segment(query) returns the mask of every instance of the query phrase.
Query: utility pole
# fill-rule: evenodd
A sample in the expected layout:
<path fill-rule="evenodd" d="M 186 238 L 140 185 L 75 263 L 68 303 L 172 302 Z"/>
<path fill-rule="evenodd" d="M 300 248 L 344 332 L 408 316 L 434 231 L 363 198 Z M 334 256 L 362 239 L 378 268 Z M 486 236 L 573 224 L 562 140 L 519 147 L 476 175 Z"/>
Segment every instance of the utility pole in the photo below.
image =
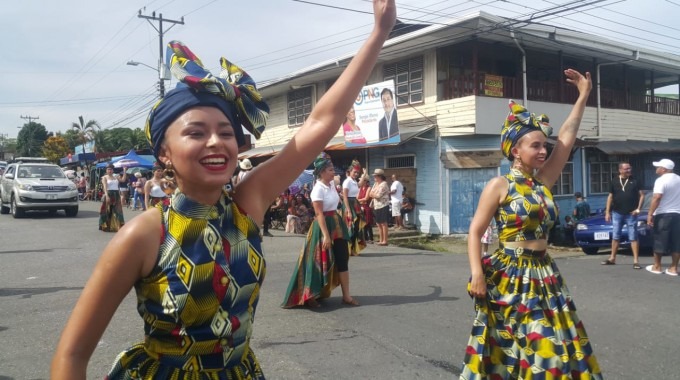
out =
<path fill-rule="evenodd" d="M 27 119 L 29 124 L 33 121 L 31 120 L 38 120 L 39 118 L 40 117 L 25 116 L 21 115 L 20 118 L 25 119 Z"/>
<path fill-rule="evenodd" d="M 146 19 L 150 24 L 159 34 L 159 61 L 158 65 L 159 79 L 159 91 L 161 99 L 165 95 L 164 76 L 165 69 L 163 54 L 164 45 L 163 42 L 163 37 L 164 33 L 168 31 L 177 24 L 181 24 L 184 25 L 184 20 L 182 15 L 181 21 L 166 19 L 165 20 L 160 12 L 157 18 L 154 10 L 151 16 L 142 15 L 142 11 L 140 8 L 138 16 L 140 18 Z M 163 29 L 163 21 L 173 24 L 165 32 Z M 152 19 L 154 21 L 158 20 L 158 28 L 152 23 Z"/>

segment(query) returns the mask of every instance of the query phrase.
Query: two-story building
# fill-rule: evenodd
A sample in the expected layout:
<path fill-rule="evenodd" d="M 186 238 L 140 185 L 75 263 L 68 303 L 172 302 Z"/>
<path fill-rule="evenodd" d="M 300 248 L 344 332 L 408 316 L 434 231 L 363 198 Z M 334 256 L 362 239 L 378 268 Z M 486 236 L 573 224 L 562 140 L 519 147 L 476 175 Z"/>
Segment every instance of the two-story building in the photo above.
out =
<path fill-rule="evenodd" d="M 560 209 L 572 212 L 574 191 L 583 191 L 594 209 L 604 207 L 609 185 L 620 161 L 631 162 L 635 176 L 642 178 L 647 189 L 653 185 L 654 171 L 651 162 L 665 156 L 680 163 L 680 104 L 678 100 L 656 96 L 655 89 L 680 84 L 680 56 L 622 44 L 605 38 L 549 25 L 511 22 L 504 18 L 481 12 L 446 24 L 417 26 L 398 24 L 383 49 L 368 84 L 394 79 L 401 141 L 397 145 L 349 149 L 345 146 L 341 129 L 327 147 L 337 165 L 345 167 L 355 157 L 372 172 L 376 168 L 384 168 L 387 174 L 396 173 L 417 202 L 414 221 L 420 232 L 436 234 L 466 233 L 482 190 L 489 179 L 507 171 L 510 164 L 500 154 L 499 131 L 508 111 L 508 98 L 525 103 L 531 112 L 549 114 L 555 137 L 578 95 L 576 89 L 565 82 L 562 70 L 569 68 L 592 72 L 593 88 L 572 157 L 565 167 L 560 180 L 553 190 Z M 317 102 L 353 57 L 343 56 L 262 84 L 260 89 L 272 108 L 268 128 L 254 148 L 241 154 L 257 164 L 275 154 L 296 132 Z"/>

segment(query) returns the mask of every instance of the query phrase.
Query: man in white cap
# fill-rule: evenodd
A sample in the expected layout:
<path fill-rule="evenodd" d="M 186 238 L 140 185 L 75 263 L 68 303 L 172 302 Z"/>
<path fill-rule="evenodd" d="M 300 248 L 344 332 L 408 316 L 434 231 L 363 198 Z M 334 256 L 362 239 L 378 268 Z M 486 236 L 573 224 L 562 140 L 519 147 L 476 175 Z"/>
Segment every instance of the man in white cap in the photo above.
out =
<path fill-rule="evenodd" d="M 236 181 L 235 185 L 240 182 L 251 171 L 253 167 L 251 161 L 247 158 L 244 159 L 240 161 L 239 162 L 239 166 L 240 170 L 238 174 L 237 173 Z"/>
<path fill-rule="evenodd" d="M 674 162 L 668 159 L 662 159 L 652 163 L 656 168 L 656 173 L 659 177 L 654 183 L 653 196 L 648 214 L 647 224 L 653 226 L 654 238 L 654 264 L 646 267 L 647 271 L 656 274 L 664 273 L 671 276 L 678 276 L 678 263 L 680 259 L 680 176 L 673 173 Z M 661 265 L 662 255 L 672 253 L 672 262 L 670 267 L 663 271 Z"/>

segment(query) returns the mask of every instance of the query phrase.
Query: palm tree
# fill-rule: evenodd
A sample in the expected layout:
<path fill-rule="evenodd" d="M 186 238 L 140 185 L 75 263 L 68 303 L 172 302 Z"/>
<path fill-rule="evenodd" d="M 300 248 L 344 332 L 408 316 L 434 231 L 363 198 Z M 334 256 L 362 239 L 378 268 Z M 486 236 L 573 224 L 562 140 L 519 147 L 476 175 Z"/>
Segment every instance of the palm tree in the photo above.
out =
<path fill-rule="evenodd" d="M 79 123 L 72 123 L 72 129 L 76 131 L 83 146 L 83 153 L 85 153 L 85 143 L 90 140 L 94 139 L 96 133 L 100 128 L 99 124 L 95 120 L 91 120 L 86 123 L 85 124 L 83 116 L 79 116 Z"/>

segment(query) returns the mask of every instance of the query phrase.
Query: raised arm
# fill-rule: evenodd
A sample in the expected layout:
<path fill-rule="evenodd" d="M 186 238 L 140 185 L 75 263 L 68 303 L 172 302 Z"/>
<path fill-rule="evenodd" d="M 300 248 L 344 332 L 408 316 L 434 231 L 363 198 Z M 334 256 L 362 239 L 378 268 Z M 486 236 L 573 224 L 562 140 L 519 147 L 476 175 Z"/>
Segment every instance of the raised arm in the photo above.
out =
<path fill-rule="evenodd" d="M 299 175 L 325 147 L 332 137 L 336 134 L 353 102 L 366 82 L 377 60 L 378 55 L 396 20 L 396 8 L 394 0 L 373 0 L 375 25 L 367 40 L 334 84 L 317 103 L 301 128 L 278 154 L 256 168 L 237 185 L 234 197 L 241 207 L 253 217 L 256 221 L 260 221 L 269 202 Z"/>
<path fill-rule="evenodd" d="M 560 129 L 555 147 L 543 166 L 538 172 L 536 176 L 544 185 L 550 188 L 554 185 L 559 177 L 570 154 L 576 138 L 590 92 L 592 88 L 592 83 L 590 73 L 586 71 L 585 76 L 573 69 L 568 69 L 564 71 L 567 82 L 577 87 L 579 95 L 569 115 Z"/>

